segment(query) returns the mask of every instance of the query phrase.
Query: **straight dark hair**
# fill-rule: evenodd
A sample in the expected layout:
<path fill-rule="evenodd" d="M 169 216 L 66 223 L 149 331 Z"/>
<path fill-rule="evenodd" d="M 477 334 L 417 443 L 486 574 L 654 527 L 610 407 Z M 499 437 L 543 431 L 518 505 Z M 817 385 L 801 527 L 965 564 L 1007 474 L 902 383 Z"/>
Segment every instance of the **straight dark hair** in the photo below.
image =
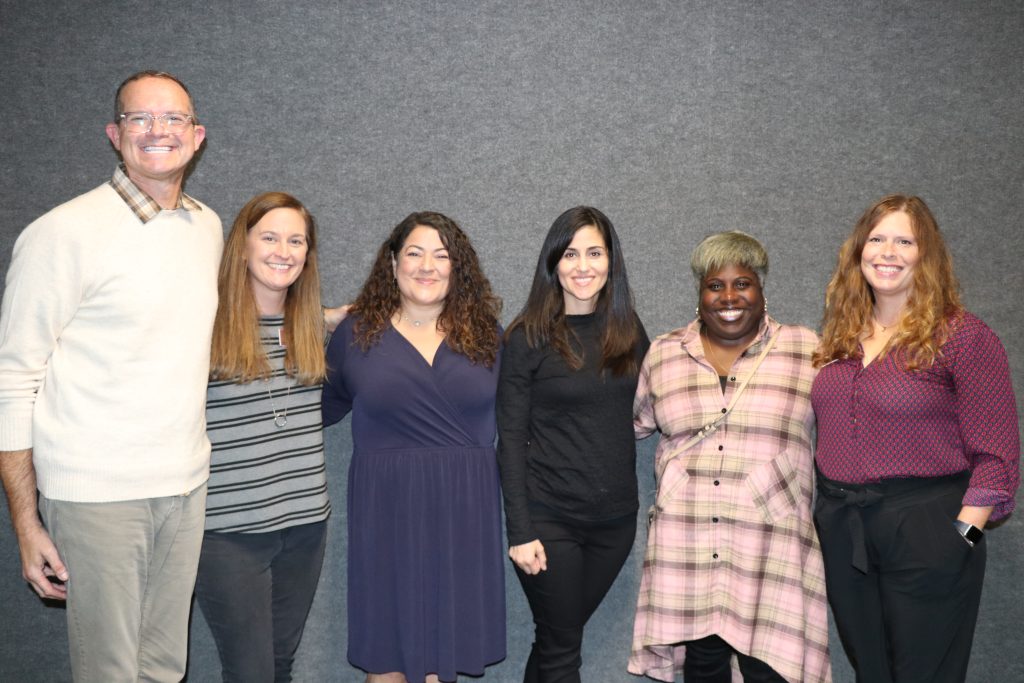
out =
<path fill-rule="evenodd" d="M 542 246 L 528 299 L 523 309 L 510 325 L 506 334 L 519 327 L 523 327 L 529 347 L 536 349 L 549 343 L 573 370 L 579 370 L 583 364 L 579 341 L 566 322 L 563 288 L 559 281 L 557 270 L 559 263 L 578 230 L 592 226 L 602 235 L 608 252 L 609 270 L 607 282 L 599 293 L 595 311 L 603 326 L 601 369 L 618 376 L 637 373 L 636 348 L 640 341 L 632 294 L 618 237 L 610 220 L 596 208 L 579 206 L 563 212 L 552 224 Z"/>

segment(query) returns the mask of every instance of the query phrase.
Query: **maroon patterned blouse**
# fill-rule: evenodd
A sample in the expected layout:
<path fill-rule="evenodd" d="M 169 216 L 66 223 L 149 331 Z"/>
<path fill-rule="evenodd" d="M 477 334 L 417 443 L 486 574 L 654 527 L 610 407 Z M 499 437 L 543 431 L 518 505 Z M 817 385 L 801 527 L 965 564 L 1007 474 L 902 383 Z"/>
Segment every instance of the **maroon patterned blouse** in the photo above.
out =
<path fill-rule="evenodd" d="M 972 474 L 964 505 L 993 506 L 992 520 L 1006 516 L 1014 509 L 1014 494 L 1019 485 L 1020 441 L 1016 405 L 1006 354 L 997 336 L 977 317 L 967 312 L 956 322 L 933 367 L 909 372 L 903 368 L 900 351 L 878 358 L 863 368 L 860 358 L 837 360 L 822 367 L 810 392 L 818 429 L 816 463 L 824 477 L 845 483 L 867 483 L 891 478 L 934 477 L 970 470 Z"/>

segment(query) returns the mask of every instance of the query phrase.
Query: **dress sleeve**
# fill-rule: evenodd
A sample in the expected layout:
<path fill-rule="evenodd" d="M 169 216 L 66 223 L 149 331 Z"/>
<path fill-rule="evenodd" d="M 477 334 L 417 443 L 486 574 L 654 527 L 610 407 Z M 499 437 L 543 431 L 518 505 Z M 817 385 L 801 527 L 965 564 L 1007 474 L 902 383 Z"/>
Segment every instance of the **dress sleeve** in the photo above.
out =
<path fill-rule="evenodd" d="M 534 358 L 535 354 L 528 346 L 524 332 L 520 328 L 513 331 L 503 347 L 497 393 L 498 459 L 505 510 L 508 541 L 510 545 L 519 545 L 539 538 L 530 520 L 528 496 L 528 453 L 531 436 L 531 389 L 536 362 Z"/>
<path fill-rule="evenodd" d="M 633 415 L 635 438 L 640 439 L 648 437 L 658 429 L 654 408 L 654 400 L 651 394 L 651 377 L 652 358 L 657 352 L 657 347 L 650 347 L 641 365 L 638 378 L 638 382 L 633 407 Z"/>
<path fill-rule="evenodd" d="M 43 382 L 49 360 L 65 327 L 71 322 L 84 296 L 83 273 L 87 267 L 85 256 L 74 241 L 57 232 L 55 224 L 44 217 L 26 229 L 15 243 L 7 277 L 0 320 L 0 450 L 20 450 L 32 447 L 32 421 L 36 395 Z"/>
<path fill-rule="evenodd" d="M 326 349 L 326 358 L 328 370 L 322 393 L 322 413 L 323 423 L 325 427 L 336 423 L 343 419 L 350 411 L 352 407 L 352 396 L 346 384 L 343 371 L 345 366 L 346 355 L 350 350 L 353 339 L 351 321 L 345 320 L 331 337 Z"/>
<path fill-rule="evenodd" d="M 956 335 L 955 354 L 951 354 L 951 367 L 956 397 L 956 409 L 966 455 L 973 475 L 962 503 L 973 506 L 994 506 L 990 519 L 995 520 L 1005 517 L 1015 508 L 1014 496 L 1020 481 L 1019 467 L 1020 449 L 1017 410 L 1006 353 L 997 336 L 980 321 L 966 323 L 967 329 Z"/>

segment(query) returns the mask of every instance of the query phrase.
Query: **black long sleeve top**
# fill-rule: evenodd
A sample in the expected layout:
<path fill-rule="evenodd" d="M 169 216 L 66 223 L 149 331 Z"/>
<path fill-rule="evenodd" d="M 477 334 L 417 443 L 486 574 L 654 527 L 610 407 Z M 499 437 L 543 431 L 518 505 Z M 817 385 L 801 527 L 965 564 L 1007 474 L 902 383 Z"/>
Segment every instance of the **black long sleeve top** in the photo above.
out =
<path fill-rule="evenodd" d="M 584 365 L 574 372 L 553 347 L 529 348 L 523 328 L 515 328 L 504 346 L 497 394 L 498 452 L 509 545 L 517 545 L 537 539 L 531 523 L 531 506 L 579 521 L 604 521 L 635 514 L 638 505 L 632 408 L 637 382 L 637 375 L 619 376 L 600 371 L 602 326 L 598 314 L 565 317 L 582 348 Z M 637 318 L 640 337 L 636 350 L 638 367 L 650 344 L 645 330 Z"/>

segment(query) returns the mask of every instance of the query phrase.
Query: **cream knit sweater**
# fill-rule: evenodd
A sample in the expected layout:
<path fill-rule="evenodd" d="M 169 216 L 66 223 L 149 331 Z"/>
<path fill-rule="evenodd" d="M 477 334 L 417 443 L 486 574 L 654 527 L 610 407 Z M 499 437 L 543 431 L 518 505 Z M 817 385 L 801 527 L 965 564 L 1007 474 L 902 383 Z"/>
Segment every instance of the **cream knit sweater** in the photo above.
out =
<path fill-rule="evenodd" d="M 50 499 L 81 502 L 101 502 L 149 498 L 186 493 L 207 480 L 210 448 L 205 429 L 204 406 L 212 325 L 217 305 L 216 278 L 223 242 L 220 220 L 212 210 L 166 210 L 144 225 L 108 183 L 51 210 L 26 228 L 15 243 L 0 314 L 0 450 L 32 449 L 39 491 Z"/>

